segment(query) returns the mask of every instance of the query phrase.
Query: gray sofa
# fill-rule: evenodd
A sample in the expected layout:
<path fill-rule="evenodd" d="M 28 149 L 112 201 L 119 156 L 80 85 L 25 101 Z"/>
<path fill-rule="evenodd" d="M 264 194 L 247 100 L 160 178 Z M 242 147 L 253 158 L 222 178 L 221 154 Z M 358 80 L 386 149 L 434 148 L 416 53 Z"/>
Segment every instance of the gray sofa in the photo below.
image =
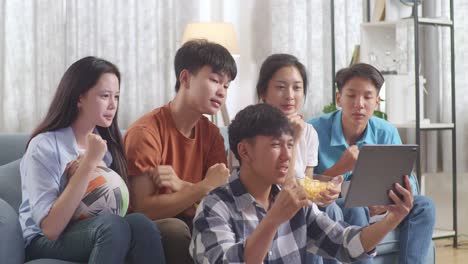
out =
<path fill-rule="evenodd" d="M 28 136 L 27 134 L 4 134 L 0 133 L 0 233 L 2 237 L 0 241 L 0 263 L 24 263 L 24 247 L 22 234 L 17 215 L 19 206 L 21 202 L 21 185 L 19 169 L 19 160 L 24 153 Z M 379 245 L 377 249 L 378 255 L 373 263 L 380 264 L 398 263 L 398 253 L 399 249 L 398 232 L 391 232 Z M 64 264 L 68 262 L 53 260 L 43 259 L 27 262 L 35 264 Z M 431 264 L 435 262 L 435 250 L 433 246 L 428 257 L 427 263 Z M 227 133 L 226 129 L 220 129 L 224 137 L 227 140 Z M 228 145 L 226 140 L 226 149 Z"/>
<path fill-rule="evenodd" d="M 14 134 L 8 134 L 0 133 L 0 232 L 1 236 L 0 245 L 0 263 L 17 264 L 24 263 L 24 243 L 21 229 L 18 218 L 18 209 L 21 202 L 21 182 L 19 170 L 20 159 L 24 153 L 29 135 L 24 133 Z M 72 262 L 48 259 L 40 259 L 27 262 L 29 264 L 72 264 Z"/>

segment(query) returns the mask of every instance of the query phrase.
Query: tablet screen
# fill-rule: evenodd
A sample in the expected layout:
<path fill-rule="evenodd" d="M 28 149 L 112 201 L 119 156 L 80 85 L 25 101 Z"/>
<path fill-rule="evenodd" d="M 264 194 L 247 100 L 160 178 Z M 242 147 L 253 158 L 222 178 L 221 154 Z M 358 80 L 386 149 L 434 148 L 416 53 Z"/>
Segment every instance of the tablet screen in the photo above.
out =
<path fill-rule="evenodd" d="M 412 171 L 418 150 L 418 145 L 363 145 L 360 150 L 358 158 L 353 171 L 353 174 L 345 200 L 345 207 L 354 207 L 391 204 L 392 202 L 388 195 L 388 191 L 393 188 L 393 184 L 397 182 L 403 185 L 403 179 L 404 175 L 410 175 Z"/>

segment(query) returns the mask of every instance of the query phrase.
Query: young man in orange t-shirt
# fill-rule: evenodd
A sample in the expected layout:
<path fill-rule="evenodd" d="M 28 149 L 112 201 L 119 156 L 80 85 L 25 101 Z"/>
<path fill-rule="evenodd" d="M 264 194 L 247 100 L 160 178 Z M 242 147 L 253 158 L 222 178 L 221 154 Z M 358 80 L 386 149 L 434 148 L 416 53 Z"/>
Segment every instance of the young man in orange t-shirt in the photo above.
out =
<path fill-rule="evenodd" d="M 134 211 L 143 213 L 150 218 L 157 221 L 162 234 L 167 263 L 192 263 L 188 250 L 191 236 L 191 226 L 195 211 L 195 205 L 212 190 L 227 182 L 229 174 L 223 140 L 218 128 L 207 119 L 203 114 L 214 115 L 220 108 L 225 100 L 229 84 L 236 77 L 237 71 L 235 61 L 228 51 L 220 45 L 203 40 L 194 40 L 186 43 L 177 51 L 174 64 L 177 81 L 175 87 L 177 94 L 171 102 L 144 115 L 131 125 L 124 138 L 125 151 L 128 160 L 130 197 L 131 204 Z"/>

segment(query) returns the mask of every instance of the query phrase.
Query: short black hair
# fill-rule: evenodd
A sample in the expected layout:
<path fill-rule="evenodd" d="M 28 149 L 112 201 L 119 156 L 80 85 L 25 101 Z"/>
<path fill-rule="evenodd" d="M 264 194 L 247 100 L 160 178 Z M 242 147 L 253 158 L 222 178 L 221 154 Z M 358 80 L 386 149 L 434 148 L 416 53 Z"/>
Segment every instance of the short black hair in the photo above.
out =
<path fill-rule="evenodd" d="M 336 74 L 336 84 L 339 92 L 341 92 L 343 88 L 349 80 L 354 79 L 352 78 L 358 77 L 366 79 L 372 82 L 376 89 L 378 94 L 384 82 L 384 78 L 380 71 L 373 66 L 369 64 L 363 63 L 358 63 L 349 67 L 339 70 Z"/>
<path fill-rule="evenodd" d="M 190 73 L 195 74 L 204 66 L 211 66 L 213 71 L 213 72 L 226 74 L 232 82 L 234 80 L 237 74 L 237 67 L 234 59 L 227 49 L 221 45 L 216 43 L 210 42 L 204 39 L 196 39 L 185 42 L 182 46 L 176 53 L 174 61 L 174 66 L 176 78 L 175 91 L 178 92 L 180 85 L 179 77 L 181 72 L 186 68 Z"/>
<path fill-rule="evenodd" d="M 238 112 L 228 129 L 229 141 L 230 149 L 238 160 L 241 161 L 237 148 L 238 144 L 245 139 L 252 139 L 258 135 L 278 137 L 284 134 L 293 135 L 293 128 L 284 114 L 278 109 L 268 104 L 254 104 L 256 105 L 251 105 Z"/>
<path fill-rule="evenodd" d="M 299 72 L 302 78 L 303 82 L 303 86 L 304 96 L 308 95 L 307 94 L 308 79 L 306 69 L 304 65 L 294 56 L 289 54 L 273 54 L 266 58 L 261 67 L 259 74 L 259 78 L 256 87 L 257 95 L 258 99 L 259 99 L 266 94 L 269 82 L 275 73 L 282 68 L 291 66 L 296 68 Z"/>

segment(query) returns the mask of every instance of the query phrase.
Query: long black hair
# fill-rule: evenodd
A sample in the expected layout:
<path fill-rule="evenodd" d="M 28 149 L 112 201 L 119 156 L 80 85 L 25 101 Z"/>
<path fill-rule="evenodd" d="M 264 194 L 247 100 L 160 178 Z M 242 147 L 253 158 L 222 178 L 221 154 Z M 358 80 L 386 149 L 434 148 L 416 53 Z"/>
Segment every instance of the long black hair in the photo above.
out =
<path fill-rule="evenodd" d="M 77 61 L 70 66 L 64 74 L 59 84 L 49 108 L 46 116 L 32 133 L 28 143 L 38 134 L 71 126 L 78 116 L 78 102 L 79 98 L 96 85 L 101 76 L 106 73 L 114 74 L 118 78 L 119 84 L 121 79 L 119 69 L 113 64 L 103 59 L 97 58 L 92 56 L 88 56 Z M 127 182 L 127 165 L 123 147 L 122 138 L 118 124 L 118 111 L 116 111 L 114 119 L 110 127 L 104 127 L 96 126 L 100 135 L 107 143 L 107 147 L 112 156 L 113 161 L 110 168 L 117 172 Z"/>

